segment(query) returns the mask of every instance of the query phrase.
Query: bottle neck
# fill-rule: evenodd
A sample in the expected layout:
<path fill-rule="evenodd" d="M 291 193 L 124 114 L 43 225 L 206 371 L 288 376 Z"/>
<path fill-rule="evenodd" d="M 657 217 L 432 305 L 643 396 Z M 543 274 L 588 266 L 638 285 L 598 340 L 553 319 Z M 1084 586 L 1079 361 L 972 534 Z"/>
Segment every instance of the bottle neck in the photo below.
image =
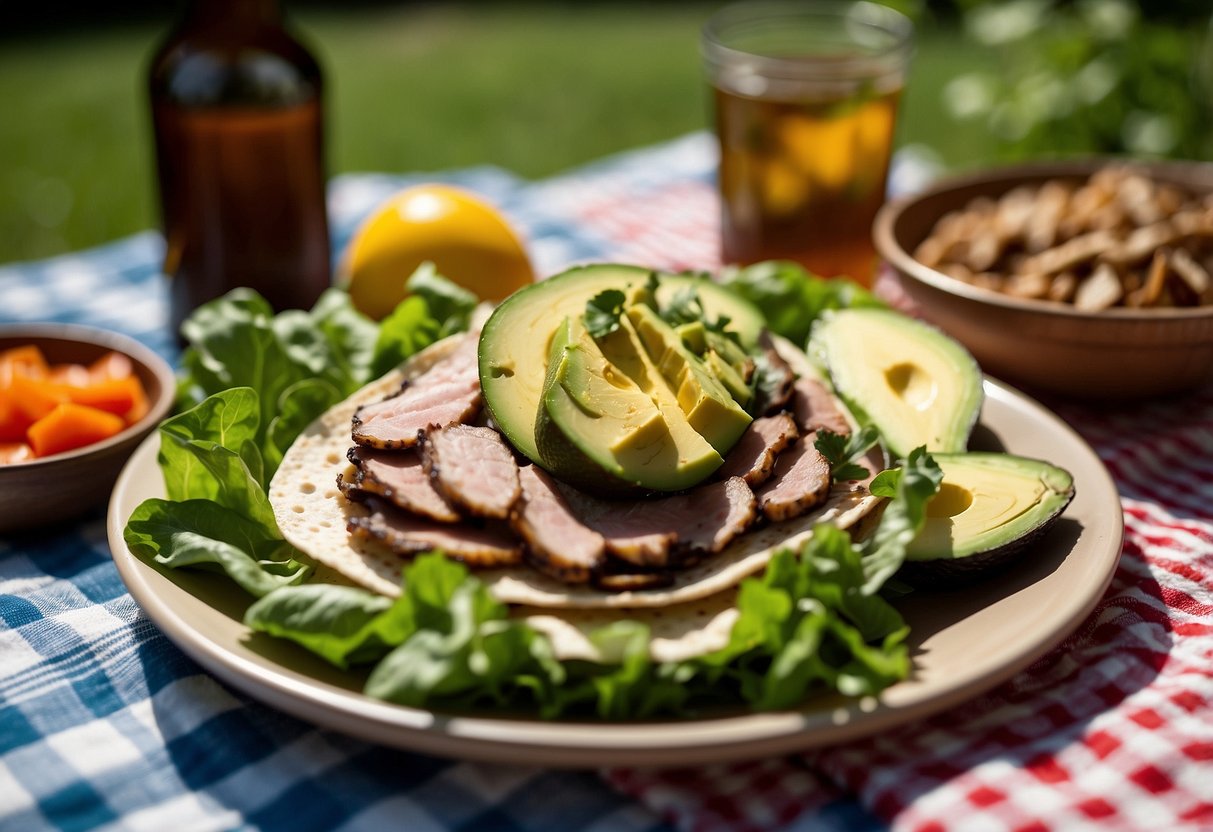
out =
<path fill-rule="evenodd" d="M 281 24 L 281 13 L 278 0 L 189 0 L 186 15 L 187 25 L 210 28 L 241 29 L 269 25 Z"/>

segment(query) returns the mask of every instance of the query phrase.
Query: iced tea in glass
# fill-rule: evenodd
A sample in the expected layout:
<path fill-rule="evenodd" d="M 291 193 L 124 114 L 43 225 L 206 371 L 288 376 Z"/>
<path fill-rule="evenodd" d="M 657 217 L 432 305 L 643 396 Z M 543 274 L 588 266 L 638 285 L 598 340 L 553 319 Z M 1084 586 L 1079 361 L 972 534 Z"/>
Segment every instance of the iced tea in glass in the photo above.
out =
<path fill-rule="evenodd" d="M 792 259 L 823 276 L 848 276 L 869 285 L 876 265 L 870 227 L 884 198 L 897 109 L 910 51 L 912 28 L 907 18 L 892 10 L 869 2 L 741 3 L 721 10 L 704 27 L 703 54 L 714 97 L 715 124 L 720 146 L 719 182 L 722 205 L 722 258 L 725 263 L 747 264 L 768 259 Z"/>

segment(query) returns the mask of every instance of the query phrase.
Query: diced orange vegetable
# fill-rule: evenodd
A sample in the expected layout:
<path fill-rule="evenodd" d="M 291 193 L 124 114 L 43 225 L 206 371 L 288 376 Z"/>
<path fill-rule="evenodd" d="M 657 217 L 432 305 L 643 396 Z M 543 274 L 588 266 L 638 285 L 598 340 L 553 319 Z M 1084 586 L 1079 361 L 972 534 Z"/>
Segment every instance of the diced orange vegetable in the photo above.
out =
<path fill-rule="evenodd" d="M 133 377 L 96 382 L 88 387 L 71 387 L 67 389 L 67 395 L 72 402 L 106 411 L 124 417 L 134 409 L 143 397 L 142 387 L 138 379 Z"/>
<path fill-rule="evenodd" d="M 131 425 L 143 419 L 147 414 L 150 408 L 146 393 L 142 385 L 135 376 L 131 378 L 134 383 L 134 400 L 130 409 L 122 415 L 127 425 Z"/>
<path fill-rule="evenodd" d="M 28 428 L 33 422 L 16 404 L 7 391 L 0 390 L 0 442 L 8 443 L 15 442 L 23 442 Z"/>
<path fill-rule="evenodd" d="M 49 366 L 38 348 L 31 345 L 0 352 L 0 464 L 64 452 L 108 438 L 144 417 L 149 410 L 146 392 L 134 372 L 131 360 L 121 353 L 110 352 L 88 366 L 66 363 Z"/>
<path fill-rule="evenodd" d="M 0 444 L 0 464 L 5 464 L 26 461 L 34 458 L 33 452 L 29 445 L 22 442 L 5 442 Z"/>
<path fill-rule="evenodd" d="M 126 425 L 121 417 L 98 409 L 68 402 L 60 404 L 30 427 L 27 434 L 30 444 L 37 458 L 71 450 L 104 440 L 122 431 Z"/>
<path fill-rule="evenodd" d="M 110 352 L 94 362 L 89 368 L 89 372 L 94 381 L 121 379 L 132 376 L 133 372 L 132 363 L 127 356 L 117 352 Z"/>
<path fill-rule="evenodd" d="M 9 384 L 8 390 L 12 402 L 30 421 L 36 421 L 47 415 L 59 404 L 69 401 L 68 389 L 63 385 L 22 375 L 14 375 Z"/>
<path fill-rule="evenodd" d="M 93 384 L 94 380 L 88 368 L 78 364 L 58 364 L 50 367 L 44 378 L 49 381 L 71 387 L 87 387 Z"/>
<path fill-rule="evenodd" d="M 13 376 L 18 374 L 38 378 L 44 377 L 47 372 L 47 364 L 41 352 L 36 346 L 31 345 L 9 349 L 0 353 L 0 388 L 6 387 Z"/>

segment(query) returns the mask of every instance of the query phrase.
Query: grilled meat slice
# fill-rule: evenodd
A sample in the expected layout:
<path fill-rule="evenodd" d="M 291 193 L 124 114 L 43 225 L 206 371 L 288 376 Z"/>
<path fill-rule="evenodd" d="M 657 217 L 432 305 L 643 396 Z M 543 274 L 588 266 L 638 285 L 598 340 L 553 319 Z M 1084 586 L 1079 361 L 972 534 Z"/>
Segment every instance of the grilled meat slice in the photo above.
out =
<path fill-rule="evenodd" d="M 791 399 L 793 387 L 796 377 L 790 366 L 779 354 L 769 333 L 764 330 L 759 338 L 759 344 L 765 349 L 757 363 L 756 370 L 762 374 L 763 378 L 757 388 L 755 400 L 751 405 L 753 415 L 759 416 L 776 413 L 784 408 Z"/>
<path fill-rule="evenodd" d="M 570 487 L 561 485 L 561 491 L 577 518 L 586 525 L 602 535 L 608 552 L 633 564 L 646 567 L 663 567 L 669 565 L 671 548 L 677 539 L 677 534 L 664 521 L 658 512 L 644 508 L 658 501 L 612 501 L 593 497 Z"/>
<path fill-rule="evenodd" d="M 453 525 L 437 523 L 402 511 L 378 497 L 368 496 L 363 503 L 371 510 L 371 515 L 351 517 L 346 528 L 355 537 L 378 540 L 399 554 L 408 556 L 432 550 L 442 550 L 445 555 L 475 568 L 485 568 L 517 565 L 522 562 L 522 546 L 504 525 L 497 524 L 479 528 L 465 523 Z"/>
<path fill-rule="evenodd" d="M 603 535 L 609 552 L 619 558 L 642 568 L 660 568 L 683 565 L 704 555 L 719 552 L 757 518 L 757 507 L 754 494 L 741 478 L 735 476 L 725 481 L 701 485 L 684 494 L 650 500 L 618 503 L 586 497 L 571 502 L 587 524 Z"/>
<path fill-rule="evenodd" d="M 800 435 L 794 419 L 785 411 L 775 415 L 763 417 L 754 420 L 728 455 L 716 475 L 719 480 L 735 476 L 743 478 L 748 486 L 755 487 L 766 481 L 771 475 L 777 455 L 788 447 Z"/>
<path fill-rule="evenodd" d="M 421 460 L 435 487 L 450 503 L 474 515 L 496 519 L 507 519 L 510 511 L 521 495 L 517 462 L 497 431 L 487 427 L 454 424 L 425 432 L 421 453 Z"/>
<path fill-rule="evenodd" d="M 694 523 L 679 523 L 677 547 L 679 551 L 698 555 L 719 553 L 758 518 L 756 495 L 741 477 L 734 477 L 721 482 L 702 485 L 681 497 L 667 498 L 664 502 L 681 499 L 686 503 L 677 507 L 686 509 L 689 518 L 694 517 Z"/>
<path fill-rule="evenodd" d="M 801 432 L 806 434 L 818 430 L 826 430 L 843 435 L 849 435 L 852 431 L 850 425 L 838 406 L 836 398 L 823 383 L 815 379 L 803 377 L 795 382 L 792 394 L 792 409 Z"/>
<path fill-rule="evenodd" d="M 573 514 L 567 503 L 549 475 L 537 466 L 529 465 L 520 469 L 519 476 L 522 489 L 522 499 L 516 506 L 511 518 L 511 526 L 527 545 L 526 560 L 536 568 L 566 583 L 586 583 L 601 571 L 606 561 L 605 542 L 603 536 L 582 524 Z"/>
<path fill-rule="evenodd" d="M 452 352 L 424 373 L 406 383 L 400 392 L 384 401 L 359 407 L 354 414 L 352 436 L 355 443 L 368 447 L 397 449 L 411 447 L 417 443 L 419 431 L 472 420 L 480 410 L 481 400 L 477 355 L 478 337 L 470 332 Z"/>
<path fill-rule="evenodd" d="M 446 499 L 436 490 L 417 453 L 412 451 L 384 451 L 355 447 L 346 454 L 358 471 L 349 485 L 365 492 L 383 497 L 406 511 L 443 523 L 456 523 L 462 518 Z"/>
<path fill-rule="evenodd" d="M 825 499 L 830 489 L 830 469 L 828 461 L 814 446 L 815 434 L 810 434 L 798 440 L 777 458 L 772 478 L 757 490 L 758 505 L 765 517 L 776 522 L 791 519 L 802 515 Z"/>

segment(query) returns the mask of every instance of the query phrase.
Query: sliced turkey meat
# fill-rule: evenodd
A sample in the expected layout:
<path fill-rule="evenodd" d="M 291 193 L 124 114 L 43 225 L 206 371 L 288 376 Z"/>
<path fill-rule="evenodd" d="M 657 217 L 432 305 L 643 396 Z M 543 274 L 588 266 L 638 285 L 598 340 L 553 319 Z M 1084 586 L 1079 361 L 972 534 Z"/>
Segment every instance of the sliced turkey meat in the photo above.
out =
<path fill-rule="evenodd" d="M 421 452 L 421 460 L 437 491 L 453 505 L 475 515 L 495 519 L 506 519 L 521 495 L 517 462 L 497 431 L 487 427 L 455 424 L 425 432 Z"/>
<path fill-rule="evenodd" d="M 605 542 L 601 534 L 583 525 L 573 514 L 565 499 L 548 474 L 537 466 L 529 465 L 518 470 L 523 495 L 511 518 L 511 526 L 527 545 L 526 560 L 540 570 L 568 583 L 585 583 L 601 572 L 606 560 Z"/>
<path fill-rule="evenodd" d="M 803 377 L 796 381 L 793 387 L 791 403 L 795 419 L 802 433 L 808 433 L 818 430 L 828 430 L 834 433 L 845 435 L 851 434 L 851 426 L 839 408 L 835 395 L 821 382 L 813 378 Z"/>
<path fill-rule="evenodd" d="M 353 417 L 352 437 L 356 444 L 378 448 L 407 448 L 417 444 L 419 431 L 472 420 L 480 410 L 481 400 L 477 355 L 478 337 L 470 332 L 449 355 L 436 363 L 427 371 L 407 382 L 398 394 L 381 402 L 359 407 Z"/>
<path fill-rule="evenodd" d="M 441 550 L 449 557 L 474 567 L 483 568 L 518 565 L 522 562 L 522 545 L 503 525 L 492 525 L 480 528 L 465 523 L 454 525 L 438 523 L 406 513 L 377 497 L 368 496 L 363 503 L 371 510 L 370 516 L 349 518 L 347 529 L 354 537 L 377 540 L 401 555 L 413 555 L 432 550 Z"/>
<path fill-rule="evenodd" d="M 815 433 L 798 440 L 777 458 L 772 478 L 757 490 L 756 494 L 759 508 L 767 519 L 777 522 L 801 516 L 826 498 L 830 489 L 830 469 L 828 461 L 814 446 Z"/>
<path fill-rule="evenodd" d="M 417 453 L 410 451 L 385 451 L 357 447 L 349 449 L 348 458 L 358 469 L 349 485 L 365 492 L 383 497 L 406 511 L 444 523 L 457 523 L 461 518 L 459 514 L 434 486 Z"/>
<path fill-rule="evenodd" d="M 741 477 L 749 486 L 754 487 L 766 481 L 772 473 L 777 455 L 794 442 L 800 433 L 793 418 L 785 411 L 775 415 L 758 418 L 751 423 L 736 445 L 729 451 L 724 463 L 717 472 L 717 478 Z"/>

